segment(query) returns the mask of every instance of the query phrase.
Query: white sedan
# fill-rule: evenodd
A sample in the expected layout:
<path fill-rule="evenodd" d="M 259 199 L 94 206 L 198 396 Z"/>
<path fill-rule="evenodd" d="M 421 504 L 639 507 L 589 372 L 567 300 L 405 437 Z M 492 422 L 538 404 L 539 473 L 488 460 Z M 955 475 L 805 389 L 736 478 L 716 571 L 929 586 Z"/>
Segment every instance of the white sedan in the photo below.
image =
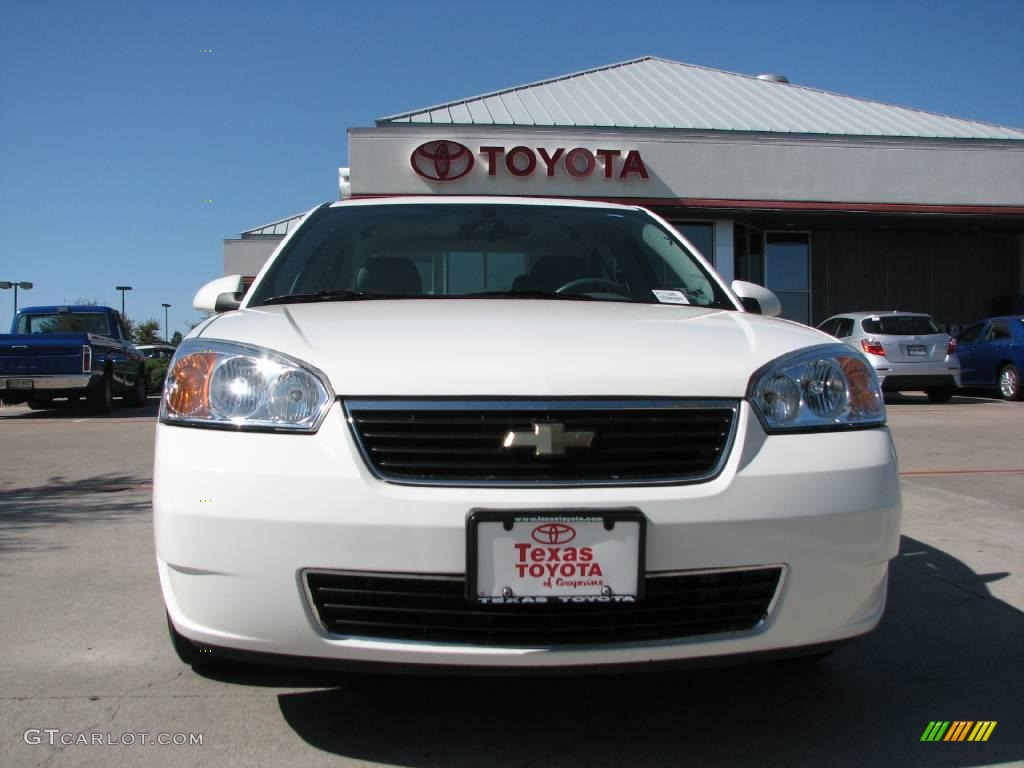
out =
<path fill-rule="evenodd" d="M 861 353 L 807 327 L 775 318 L 779 301 L 762 287 L 736 281 L 730 288 L 669 224 L 642 208 L 559 200 L 448 197 L 338 202 L 317 208 L 282 242 L 244 297 L 240 276 L 217 279 L 199 291 L 194 305 L 220 313 L 191 332 L 171 361 L 157 431 L 153 504 L 158 568 L 172 641 L 182 659 L 193 664 L 236 658 L 344 666 L 369 663 L 482 668 L 600 668 L 698 659 L 818 654 L 876 627 L 885 608 L 889 559 L 897 553 L 900 511 L 897 463 L 876 374 Z"/>

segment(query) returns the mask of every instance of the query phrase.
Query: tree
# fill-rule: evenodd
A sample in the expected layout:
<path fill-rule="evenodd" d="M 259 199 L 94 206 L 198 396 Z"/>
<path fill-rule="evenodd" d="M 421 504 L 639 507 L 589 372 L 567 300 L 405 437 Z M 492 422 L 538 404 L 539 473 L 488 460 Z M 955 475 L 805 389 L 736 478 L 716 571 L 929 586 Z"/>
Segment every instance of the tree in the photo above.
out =
<path fill-rule="evenodd" d="M 194 321 L 186 321 L 186 325 L 190 331 L 196 328 L 200 324 L 214 315 L 215 313 L 208 312 L 204 312 L 198 320 Z"/>
<path fill-rule="evenodd" d="M 175 331 L 170 340 L 170 344 L 177 346 L 181 344 L 183 340 L 183 334 L 179 331 Z"/>
<path fill-rule="evenodd" d="M 157 344 L 162 342 L 162 338 L 159 333 L 160 329 L 160 325 L 157 320 L 151 318 L 142 322 L 134 323 L 130 329 L 133 342 L 137 345 L 144 345 Z"/>

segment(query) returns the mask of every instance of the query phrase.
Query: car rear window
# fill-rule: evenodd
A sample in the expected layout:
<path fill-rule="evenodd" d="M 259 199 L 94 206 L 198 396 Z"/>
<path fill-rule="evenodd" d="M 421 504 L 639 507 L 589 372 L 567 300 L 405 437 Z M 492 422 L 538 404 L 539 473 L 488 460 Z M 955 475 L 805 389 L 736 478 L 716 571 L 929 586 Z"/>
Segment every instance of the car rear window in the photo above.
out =
<path fill-rule="evenodd" d="M 922 335 L 942 333 L 941 329 L 931 317 L 919 315 L 896 315 L 890 316 L 866 318 L 862 322 L 862 328 L 868 334 L 891 335 Z"/>
<path fill-rule="evenodd" d="M 79 313 L 62 312 L 49 314 L 26 314 L 19 317 L 16 332 L 20 334 L 53 333 L 83 332 L 104 335 L 110 335 L 110 330 L 106 315 L 102 313 L 85 312 Z"/>

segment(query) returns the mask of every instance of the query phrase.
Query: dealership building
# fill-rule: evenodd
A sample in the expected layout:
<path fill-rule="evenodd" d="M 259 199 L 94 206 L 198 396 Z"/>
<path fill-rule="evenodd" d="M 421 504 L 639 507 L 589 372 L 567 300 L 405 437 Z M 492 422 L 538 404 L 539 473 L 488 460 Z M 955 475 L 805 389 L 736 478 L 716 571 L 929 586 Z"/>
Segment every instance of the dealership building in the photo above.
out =
<path fill-rule="evenodd" d="M 790 83 L 780 75 L 748 76 L 651 57 L 642 58 L 383 118 L 374 127 L 349 129 L 349 168 L 340 170 L 342 197 L 461 195 L 545 196 L 609 201 L 647 206 L 674 224 L 728 278 L 759 282 L 779 294 L 786 317 L 811 324 L 842 311 L 896 309 L 930 312 L 942 323 L 958 325 L 993 314 L 1024 311 L 1024 131 L 831 93 Z M 293 216 L 225 240 L 224 273 L 254 275 L 279 241 L 302 217 Z"/>

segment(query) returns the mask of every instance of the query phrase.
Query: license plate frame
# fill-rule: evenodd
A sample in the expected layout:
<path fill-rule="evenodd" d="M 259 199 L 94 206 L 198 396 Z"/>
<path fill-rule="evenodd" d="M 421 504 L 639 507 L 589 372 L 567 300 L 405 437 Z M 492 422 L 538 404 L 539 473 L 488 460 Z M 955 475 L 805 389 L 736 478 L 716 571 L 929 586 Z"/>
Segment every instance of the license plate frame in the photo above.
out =
<path fill-rule="evenodd" d="M 470 602 L 487 605 L 527 602 L 573 604 L 576 597 L 583 604 L 599 599 L 634 602 L 643 598 L 647 519 L 638 508 L 596 509 L 547 509 L 539 510 L 502 510 L 474 509 L 468 514 L 466 524 L 466 597 Z M 561 572 L 551 575 L 548 587 L 537 588 L 538 577 L 522 576 L 516 583 L 521 590 L 510 597 L 504 594 L 501 571 L 517 555 L 532 553 L 534 547 L 545 550 L 545 562 L 555 548 L 565 557 L 563 545 L 578 539 L 577 556 L 582 558 L 582 547 L 591 547 L 591 560 L 573 560 L 580 565 L 568 579 L 585 582 L 569 589 L 554 582 Z M 547 526 L 566 526 L 573 530 L 573 538 L 563 541 L 557 540 L 562 529 Z M 481 557 L 481 537 L 492 548 Z M 554 535 L 556 540 L 545 542 L 533 537 L 539 528 L 541 539 Z M 602 571 L 600 577 L 593 577 L 593 563 Z M 511 580 L 517 561 L 504 575 Z M 496 558 L 494 546 L 508 542 L 508 547 L 500 546 Z M 605 575 L 604 570 L 613 565 L 613 575 Z M 529 544 L 525 550 L 515 549 L 516 544 Z M 601 591 L 606 586 L 612 591 L 611 596 Z M 569 564 L 559 559 L 558 564 Z"/>
<path fill-rule="evenodd" d="M 12 378 L 7 380 L 7 389 L 30 390 L 34 389 L 34 381 L 31 379 L 16 379 Z"/>
<path fill-rule="evenodd" d="M 911 344 L 906 347 L 908 357 L 927 357 L 927 346 L 922 344 Z"/>

